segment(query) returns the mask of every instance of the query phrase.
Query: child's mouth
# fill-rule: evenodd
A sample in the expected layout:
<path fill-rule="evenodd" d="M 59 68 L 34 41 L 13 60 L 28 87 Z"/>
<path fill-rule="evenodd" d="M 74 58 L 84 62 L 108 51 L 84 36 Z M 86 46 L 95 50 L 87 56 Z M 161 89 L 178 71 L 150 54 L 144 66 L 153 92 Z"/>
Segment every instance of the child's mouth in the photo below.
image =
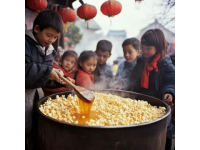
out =
<path fill-rule="evenodd" d="M 49 43 L 45 43 L 46 46 L 49 46 L 51 44 Z"/>

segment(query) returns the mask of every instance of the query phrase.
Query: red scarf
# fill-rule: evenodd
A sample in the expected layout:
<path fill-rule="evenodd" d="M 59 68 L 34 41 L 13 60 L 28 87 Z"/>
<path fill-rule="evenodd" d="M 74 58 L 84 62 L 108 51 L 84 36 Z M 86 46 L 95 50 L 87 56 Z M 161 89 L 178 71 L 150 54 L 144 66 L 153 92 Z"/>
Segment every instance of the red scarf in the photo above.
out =
<path fill-rule="evenodd" d="M 161 55 L 159 54 L 158 53 L 155 57 L 150 63 L 146 62 L 143 72 L 141 82 L 141 87 L 144 88 L 148 89 L 149 85 L 149 79 L 150 71 L 156 70 L 154 71 L 158 72 L 157 61 L 160 59 Z"/>

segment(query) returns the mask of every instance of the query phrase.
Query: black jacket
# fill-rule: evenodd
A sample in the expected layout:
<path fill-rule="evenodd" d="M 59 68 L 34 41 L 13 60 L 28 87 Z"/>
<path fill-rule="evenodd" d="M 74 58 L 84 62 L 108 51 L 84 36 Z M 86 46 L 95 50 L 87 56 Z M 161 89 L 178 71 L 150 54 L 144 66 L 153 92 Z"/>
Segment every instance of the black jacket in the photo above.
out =
<path fill-rule="evenodd" d="M 52 64 L 56 53 L 54 49 L 53 52 L 46 56 L 38 47 L 39 44 L 33 39 L 28 35 L 25 35 L 25 134 L 27 135 L 31 133 L 32 128 L 33 120 L 37 120 L 34 114 L 37 114 L 34 110 L 37 101 L 44 96 L 41 88 L 48 80 L 48 78 L 52 69 Z M 47 52 L 46 48 L 44 52 Z M 53 49 L 52 47 L 51 50 Z"/>
<path fill-rule="evenodd" d="M 125 90 L 133 91 L 136 92 L 141 93 L 162 99 L 163 94 L 168 93 L 172 94 L 173 98 L 174 101 L 175 97 L 175 69 L 173 65 L 169 56 L 166 56 L 164 59 L 157 63 L 158 68 L 158 72 L 155 72 L 154 70 L 150 72 L 149 81 L 149 88 L 147 89 L 142 88 L 141 85 L 141 79 L 143 71 L 145 64 L 145 59 L 142 57 L 137 60 L 137 64 L 136 65 L 133 69 L 131 75 L 126 79 L 122 79 L 122 82 L 121 82 Z"/>
<path fill-rule="evenodd" d="M 31 89 L 40 87 L 44 85 L 47 81 L 51 71 L 53 67 L 52 66 L 53 61 L 56 54 L 55 49 L 52 54 L 45 56 L 45 54 L 40 51 L 40 50 L 35 46 L 39 44 L 27 35 L 25 35 L 25 88 L 27 89 Z"/>

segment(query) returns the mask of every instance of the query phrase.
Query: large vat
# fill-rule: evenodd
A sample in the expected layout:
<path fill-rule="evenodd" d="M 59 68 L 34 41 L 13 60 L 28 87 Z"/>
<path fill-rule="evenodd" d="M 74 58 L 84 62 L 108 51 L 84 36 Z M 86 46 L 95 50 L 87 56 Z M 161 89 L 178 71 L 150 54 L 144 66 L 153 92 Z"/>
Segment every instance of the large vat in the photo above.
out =
<path fill-rule="evenodd" d="M 167 125 L 169 117 L 171 110 L 169 106 L 164 102 L 156 98 L 149 96 L 137 93 L 124 91 L 108 90 L 98 91 L 104 93 L 109 93 L 123 97 L 135 99 L 148 101 L 152 105 L 159 106 L 163 106 L 167 108 L 166 114 L 160 118 L 152 121 L 136 125 L 116 126 L 112 126 L 98 127 L 65 123 L 46 116 L 40 112 L 39 107 L 42 104 L 46 101 L 48 97 L 41 99 L 37 104 L 37 109 L 39 114 L 38 119 L 38 132 L 39 148 L 42 150 L 164 150 L 165 148 Z M 63 92 L 49 96 L 54 99 L 56 95 L 67 95 L 72 92 Z"/>

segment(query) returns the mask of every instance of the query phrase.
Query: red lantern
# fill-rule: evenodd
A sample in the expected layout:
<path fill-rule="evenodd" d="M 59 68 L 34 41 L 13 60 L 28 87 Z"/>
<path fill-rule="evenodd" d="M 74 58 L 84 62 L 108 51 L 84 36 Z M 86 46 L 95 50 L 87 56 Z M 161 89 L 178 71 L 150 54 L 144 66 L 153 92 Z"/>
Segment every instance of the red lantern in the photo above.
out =
<path fill-rule="evenodd" d="M 122 9 L 122 6 L 120 2 L 113 0 L 109 0 L 105 2 L 101 5 L 101 12 L 105 15 L 109 17 L 114 16 L 120 13 Z"/>
<path fill-rule="evenodd" d="M 85 21 L 87 21 L 94 18 L 96 16 L 97 12 L 97 10 L 95 6 L 87 4 L 84 4 L 78 8 L 77 13 L 77 14 L 81 19 L 85 19 Z M 87 30 L 88 28 L 88 21 L 87 23 Z"/>
<path fill-rule="evenodd" d="M 47 1 L 48 0 L 27 0 L 27 5 L 30 9 L 35 10 L 42 10 L 46 8 L 48 4 Z"/>
<path fill-rule="evenodd" d="M 77 16 L 76 17 L 76 12 L 68 7 L 69 8 L 63 8 L 58 10 L 57 12 L 61 17 L 64 23 L 65 28 L 65 32 L 67 32 L 69 26 L 69 22 L 72 22 L 76 20 Z"/>
<path fill-rule="evenodd" d="M 97 12 L 97 10 L 95 6 L 87 4 L 83 4 L 83 5 L 79 7 L 77 11 L 77 15 L 82 19 L 85 19 L 86 21 L 92 19 L 96 16 Z"/>
<path fill-rule="evenodd" d="M 65 22 L 74 22 L 76 20 L 77 16 L 76 17 L 76 12 L 68 7 L 69 8 L 63 8 L 58 10 L 57 12 L 61 17 L 64 23 Z"/>

